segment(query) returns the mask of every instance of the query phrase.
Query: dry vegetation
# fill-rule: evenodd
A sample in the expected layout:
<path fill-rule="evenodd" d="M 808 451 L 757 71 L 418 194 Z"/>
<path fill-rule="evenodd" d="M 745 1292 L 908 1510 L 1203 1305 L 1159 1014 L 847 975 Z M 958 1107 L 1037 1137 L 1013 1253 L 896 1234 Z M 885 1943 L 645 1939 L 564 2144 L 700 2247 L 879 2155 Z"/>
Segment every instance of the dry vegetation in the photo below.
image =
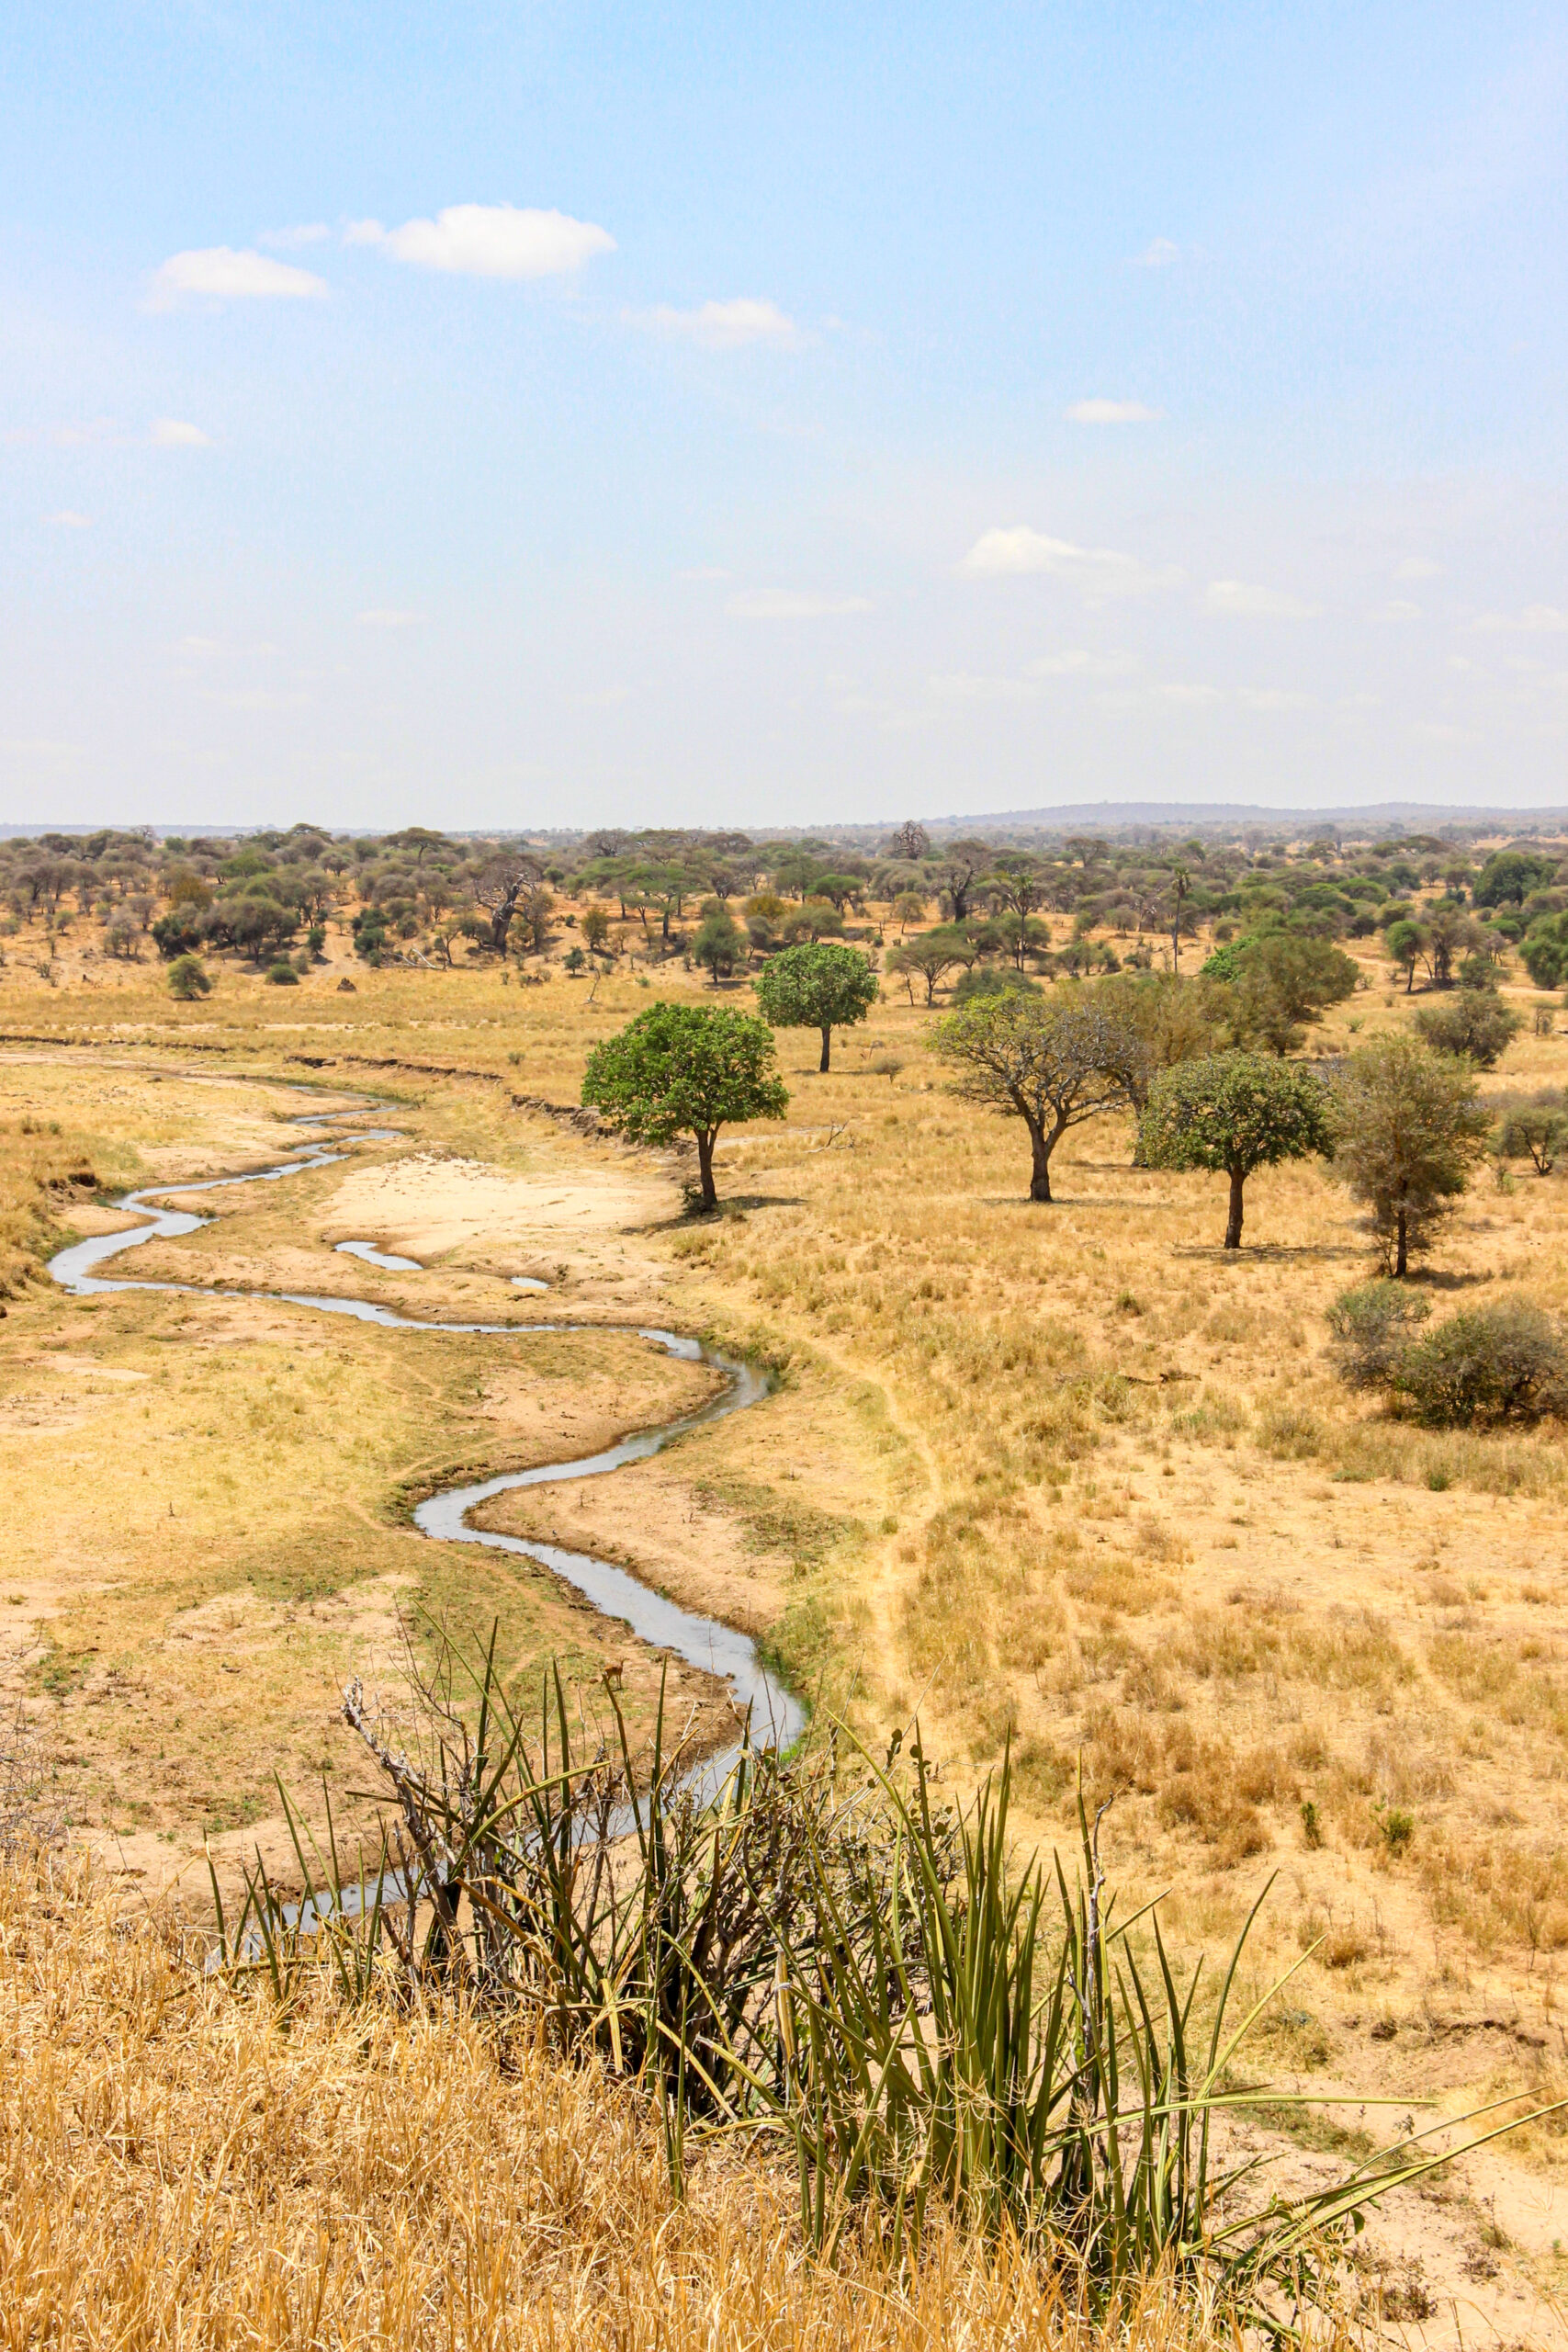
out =
<path fill-rule="evenodd" d="M 258 1166 L 290 1150 L 301 1081 L 329 1108 L 392 1097 L 401 1142 L 356 1142 L 343 1166 L 205 1199 L 215 1224 L 126 1267 L 141 1277 L 381 1297 L 424 1314 L 664 1322 L 760 1352 L 783 1372 L 774 1398 L 614 1479 L 502 1501 L 493 1523 L 587 1545 L 767 1636 L 798 1683 L 880 1736 L 919 1710 L 929 1747 L 964 1782 L 1013 1741 L 1020 1802 L 1047 1838 L 1066 1831 L 1077 1772 L 1115 1801 L 1107 1838 L 1128 1894 L 1169 1888 L 1169 1931 L 1189 1948 L 1226 1939 L 1271 1870 L 1259 1973 L 1316 1947 L 1270 2030 L 1283 2077 L 1349 2098 L 1551 2097 L 1568 2078 L 1560 2012 L 1568 1928 L 1561 1808 L 1568 1719 L 1568 1586 L 1562 1430 L 1437 1431 L 1392 1419 L 1334 1378 L 1323 1313 L 1371 1264 L 1368 1241 L 1329 1170 L 1308 1163 L 1252 1179 L 1245 1250 L 1223 1255 L 1224 1180 L 1134 1170 L 1128 1124 L 1101 1120 L 1061 1146 L 1052 1208 L 1030 1205 L 1021 1131 L 954 1104 L 922 1046 L 926 1010 L 886 998 L 818 1076 L 814 1036 L 782 1035 L 789 1120 L 720 1145 L 720 1219 L 682 1220 L 676 1168 L 578 1134 L 519 1101 L 574 1102 L 587 1050 L 650 1000 L 629 971 L 529 987 L 498 966 L 368 968 L 339 934 L 293 990 L 226 968 L 209 1000 L 176 1005 L 152 961 L 82 960 L 73 936 L 29 969 L 38 923 L 10 948 L 0 1003 L 6 1318 L 0 1329 L 0 1504 L 9 1531 L 0 1650 L 88 1841 L 130 1887 L 158 1888 L 201 1848 L 286 1860 L 272 1768 L 299 1793 L 351 1760 L 335 1696 L 347 1671 L 393 1676 L 399 1604 L 502 1628 L 514 1667 L 558 1655 L 586 1709 L 604 1663 L 622 1658 L 635 1713 L 656 1668 L 523 1562 L 429 1546 L 408 1525 L 410 1499 L 461 1473 L 559 1457 L 669 1411 L 701 1378 L 616 1334 L 499 1340 L 379 1332 L 280 1304 L 148 1294 L 70 1302 L 28 1273 L 49 1231 L 104 1229 L 113 1189 Z M 606 2089 L 443 2018 L 349 2029 L 322 2010 L 291 2031 L 178 1972 L 164 1924 L 117 1939 L 102 1909 L 8 1894 L 10 2063 L 39 2069 L 9 2148 L 8 2273 L 36 2297 L 15 2340 L 116 2343 L 304 2341 L 300 2312 L 333 2307 L 350 2344 L 445 2295 L 457 2341 L 577 2342 L 708 2341 L 1021 2341 L 1033 2287 L 938 2247 L 908 2310 L 806 2269 L 768 2178 L 717 2159 L 672 2220 L 637 2118 Z M 1457 2204 L 1415 2208 L 1387 2260 L 1418 2258 L 1514 2339 L 1540 2341 L 1558 2276 L 1563 2141 L 1543 2126 L 1466 2172 Z M 1422 1280 L 1437 1309 L 1516 1296 L 1568 1313 L 1567 1193 L 1531 1172 L 1474 1187 Z M 1375 942 L 1349 939 L 1368 982 L 1313 1034 L 1326 1051 L 1411 1017 Z M 1563 1084 L 1563 1040 L 1526 1028 L 1485 1087 L 1501 1097 Z M 513 1227 L 461 1216 L 460 1161 L 516 1182 Z M 424 1259 L 424 1274 L 382 1273 L 333 1250 L 354 1233 Z M 375 1224 L 355 1223 L 370 1170 L 400 1170 Z M 593 1192 L 622 1207 L 562 1226 L 558 1199 Z M 709 982 L 674 965 L 656 986 L 713 1000 Z M 1541 1001 L 1516 972 L 1503 993 L 1528 1014 Z M 547 1300 L 519 1300 L 516 1273 L 549 1279 Z"/>

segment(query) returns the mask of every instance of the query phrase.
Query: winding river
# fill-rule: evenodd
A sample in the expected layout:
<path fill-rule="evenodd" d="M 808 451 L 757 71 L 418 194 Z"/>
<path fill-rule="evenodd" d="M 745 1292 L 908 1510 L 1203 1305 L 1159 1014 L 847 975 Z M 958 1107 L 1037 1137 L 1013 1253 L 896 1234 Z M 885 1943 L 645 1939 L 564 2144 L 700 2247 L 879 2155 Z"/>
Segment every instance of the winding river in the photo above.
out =
<path fill-rule="evenodd" d="M 755 1404 L 769 1392 L 765 1376 L 687 1336 L 657 1328 L 583 1323 L 451 1322 L 407 1316 L 374 1302 L 322 1295 L 247 1290 L 102 1276 L 96 1270 L 141 1244 L 186 1236 L 211 1221 L 193 1212 L 159 1207 L 156 1195 L 194 1193 L 267 1182 L 333 1164 L 347 1155 L 328 1148 L 339 1122 L 366 1116 L 386 1106 L 371 1104 L 347 1112 L 299 1114 L 296 1124 L 320 1131 L 294 1157 L 245 1175 L 146 1187 L 118 1198 L 113 1205 L 147 1220 L 141 1227 L 74 1243 L 49 1261 L 49 1273 L 73 1296 L 135 1291 L 276 1301 L 395 1329 L 513 1337 L 534 1333 L 613 1330 L 637 1336 L 683 1362 L 706 1363 L 725 1374 L 725 1388 L 705 1404 L 655 1427 L 633 1433 L 595 1455 L 541 1465 L 435 1493 L 417 1507 L 413 1519 L 421 1532 L 434 1541 L 475 1544 L 518 1555 L 548 1570 L 585 1597 L 606 1620 L 624 1623 L 637 1639 L 728 1680 L 739 1717 L 749 1718 L 761 1743 L 787 1747 L 804 1728 L 804 1711 L 795 1695 L 764 1667 L 750 1638 L 724 1622 L 682 1609 L 620 1566 L 559 1546 L 473 1527 L 468 1515 L 491 1498 L 514 1489 L 604 1475 L 651 1456 L 676 1437 Z M 371 1264 L 415 1272 L 418 1264 L 360 1243 L 341 1245 Z M 703 1779 L 716 1782 L 739 1750 L 732 1748 L 702 1767 Z M 375 1126 L 353 1129 L 355 1140 L 395 1140 L 400 1130 Z M 547 1286 L 530 1278 L 517 1278 L 530 1288 Z"/>

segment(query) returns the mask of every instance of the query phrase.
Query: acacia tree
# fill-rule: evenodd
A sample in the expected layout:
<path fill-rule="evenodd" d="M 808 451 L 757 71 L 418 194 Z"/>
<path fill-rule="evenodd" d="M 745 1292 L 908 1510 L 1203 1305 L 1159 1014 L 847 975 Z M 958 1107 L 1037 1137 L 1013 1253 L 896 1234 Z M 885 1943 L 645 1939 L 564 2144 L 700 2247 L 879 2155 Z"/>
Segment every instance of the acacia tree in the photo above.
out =
<path fill-rule="evenodd" d="M 1132 1102 L 1145 1075 L 1145 1047 L 1122 1002 L 1096 989 L 1068 985 L 1042 997 L 1010 989 L 1006 993 L 974 997 L 941 1018 L 930 1041 L 934 1050 L 959 1069 L 951 1090 L 961 1098 L 1025 1122 L 1032 1150 L 1031 1200 L 1050 1203 L 1050 1158 L 1067 1128 Z"/>
<path fill-rule="evenodd" d="M 1469 1064 L 1427 1048 L 1406 1032 L 1395 1032 L 1376 1039 L 1349 1056 L 1332 1091 L 1330 1117 L 1337 1167 L 1354 1197 L 1369 1203 L 1387 1270 L 1398 1279 L 1406 1276 L 1410 1254 L 1427 1246 L 1435 1229 L 1465 1189 L 1484 1148 L 1491 1122 Z"/>
<path fill-rule="evenodd" d="M 1145 1167 L 1224 1172 L 1230 1180 L 1225 1250 L 1241 1247 L 1245 1180 L 1258 1168 L 1330 1150 L 1331 1142 L 1325 1089 L 1306 1067 L 1272 1057 L 1233 1051 L 1188 1061 L 1160 1072 L 1152 1082 L 1140 1126 L 1139 1160 Z"/>
<path fill-rule="evenodd" d="M 763 1020 L 728 1009 L 659 1002 L 592 1051 L 581 1091 L 583 1104 L 599 1109 L 608 1125 L 635 1142 L 664 1146 L 681 1133 L 692 1133 L 697 1148 L 701 1204 L 709 1210 L 716 1205 L 712 1163 L 716 1136 L 724 1123 L 784 1116 L 789 1095 L 773 1070 L 773 1037 Z"/>
<path fill-rule="evenodd" d="M 821 1037 L 819 1073 L 829 1071 L 831 1030 L 863 1021 L 878 992 L 876 978 L 865 956 L 852 949 L 826 942 L 788 947 L 768 963 L 754 983 L 763 1014 L 776 1026 L 817 1028 Z"/>
<path fill-rule="evenodd" d="M 972 967 L 977 959 L 977 949 L 965 933 L 952 926 L 943 925 L 898 944 L 885 959 L 887 973 L 899 976 L 919 975 L 925 984 L 927 1005 L 934 1003 L 936 985 L 946 973 L 956 966 Z"/>

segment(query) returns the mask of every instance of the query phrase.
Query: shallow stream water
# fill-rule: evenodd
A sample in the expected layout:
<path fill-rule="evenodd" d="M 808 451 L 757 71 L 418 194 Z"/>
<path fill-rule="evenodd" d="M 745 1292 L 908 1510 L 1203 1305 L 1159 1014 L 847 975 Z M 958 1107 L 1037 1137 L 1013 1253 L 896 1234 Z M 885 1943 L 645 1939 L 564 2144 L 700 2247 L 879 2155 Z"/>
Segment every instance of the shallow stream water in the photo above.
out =
<path fill-rule="evenodd" d="M 756 1744 L 788 1747 L 805 1727 L 801 1702 L 764 1667 L 750 1638 L 724 1622 L 681 1608 L 622 1566 L 567 1548 L 472 1527 L 468 1515 L 482 1503 L 512 1490 L 604 1475 L 653 1455 L 674 1438 L 760 1401 L 769 1392 L 766 1377 L 692 1338 L 653 1327 L 553 1322 L 529 1323 L 455 1322 L 408 1316 L 374 1302 L 329 1295 L 103 1277 L 96 1270 L 141 1244 L 186 1236 L 211 1221 L 194 1212 L 157 1206 L 158 1194 L 189 1194 L 276 1180 L 333 1163 L 346 1154 L 325 1148 L 335 1124 L 365 1113 L 302 1113 L 298 1124 L 330 1131 L 304 1145 L 299 1155 L 246 1175 L 146 1187 L 121 1196 L 113 1205 L 148 1220 L 139 1228 L 87 1238 L 59 1252 L 48 1264 L 54 1280 L 76 1296 L 132 1290 L 276 1301 L 397 1329 L 513 1337 L 542 1332 L 631 1331 L 682 1362 L 705 1363 L 725 1374 L 726 1387 L 705 1403 L 588 1457 L 541 1465 L 434 1494 L 417 1507 L 413 1521 L 422 1532 L 435 1541 L 476 1544 L 516 1554 L 547 1569 L 580 1592 L 608 1620 L 624 1623 L 636 1638 L 728 1680 L 739 1715 L 750 1718 Z M 379 1251 L 367 1242 L 340 1245 L 374 1265 L 418 1272 L 417 1262 Z M 701 1767 L 702 1779 L 716 1787 L 732 1762 L 738 1747 Z M 399 1129 L 359 1126 L 355 1138 L 395 1140 Z"/>

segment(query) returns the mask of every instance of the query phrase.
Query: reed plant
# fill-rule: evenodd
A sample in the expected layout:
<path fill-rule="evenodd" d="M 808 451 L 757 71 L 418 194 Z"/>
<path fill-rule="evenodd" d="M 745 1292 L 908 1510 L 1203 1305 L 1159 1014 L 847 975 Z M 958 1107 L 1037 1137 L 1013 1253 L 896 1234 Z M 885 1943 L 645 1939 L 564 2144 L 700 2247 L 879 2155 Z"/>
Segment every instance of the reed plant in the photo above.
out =
<path fill-rule="evenodd" d="M 785 1758 L 740 1739 L 729 1758 L 705 1768 L 660 1704 L 649 1749 L 634 1753 L 615 1690 L 607 1687 L 608 1735 L 573 1727 L 561 1676 L 551 1671 L 532 1732 L 496 1672 L 494 1641 L 471 1668 L 449 1646 L 404 1746 L 351 1686 L 344 1709 L 378 1763 L 394 1815 L 374 1868 L 345 1874 L 333 1831 L 318 1845 L 287 1807 L 306 1894 L 284 1906 L 257 1861 L 232 1928 L 220 1916 L 219 1966 L 265 1980 L 286 2006 L 324 1965 L 344 2001 L 419 2005 L 452 1993 L 481 2016 L 533 2018 L 546 2044 L 566 2060 L 592 2057 L 637 2086 L 660 2122 L 671 2189 L 683 2189 L 691 2139 L 749 2141 L 793 2156 L 804 2241 L 829 2260 L 870 2238 L 897 2268 L 915 2260 L 939 2220 L 1072 2272 L 1079 2294 L 1107 2310 L 1139 2281 L 1163 2275 L 1270 2332 L 1321 2295 L 1348 2232 L 1377 2195 L 1446 2161 L 1408 2136 L 1314 2194 L 1290 2200 L 1268 2195 L 1259 2159 L 1223 2160 L 1227 2120 L 1291 2102 L 1239 2073 L 1241 2046 L 1285 1978 L 1232 2020 L 1233 1994 L 1261 1894 L 1210 1996 L 1201 1961 L 1181 1985 L 1152 1904 L 1118 1921 L 1100 1849 L 1104 1815 L 1079 1804 L 1077 1864 L 1012 1850 L 1010 1750 L 966 1809 L 944 1804 L 919 1736 L 878 1759 L 836 1727 Z"/>

